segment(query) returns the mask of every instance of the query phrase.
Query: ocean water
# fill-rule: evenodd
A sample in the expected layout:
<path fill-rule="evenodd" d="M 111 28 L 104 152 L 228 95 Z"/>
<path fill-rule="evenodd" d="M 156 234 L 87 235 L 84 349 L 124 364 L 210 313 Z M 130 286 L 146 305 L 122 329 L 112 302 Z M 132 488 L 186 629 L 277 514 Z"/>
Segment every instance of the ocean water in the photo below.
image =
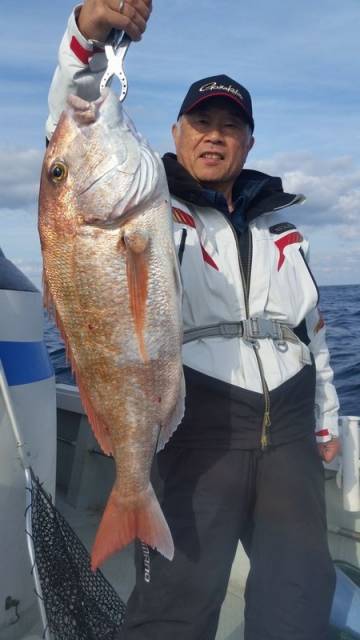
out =
<path fill-rule="evenodd" d="M 327 327 L 327 341 L 331 356 L 331 364 L 334 371 L 334 379 L 340 402 L 340 415 L 360 415 L 360 285 L 347 285 L 345 286 L 334 286 L 320 287 L 320 308 Z M 45 322 L 45 340 L 55 370 L 57 382 L 74 383 L 68 363 L 66 362 L 64 345 L 53 322 L 46 315 Z"/>
<path fill-rule="evenodd" d="M 320 287 L 320 307 L 327 326 L 327 341 L 331 357 L 331 365 L 334 371 L 334 379 L 340 402 L 340 411 L 342 415 L 360 415 L 360 285 L 348 285 L 346 286 L 334 286 Z"/>

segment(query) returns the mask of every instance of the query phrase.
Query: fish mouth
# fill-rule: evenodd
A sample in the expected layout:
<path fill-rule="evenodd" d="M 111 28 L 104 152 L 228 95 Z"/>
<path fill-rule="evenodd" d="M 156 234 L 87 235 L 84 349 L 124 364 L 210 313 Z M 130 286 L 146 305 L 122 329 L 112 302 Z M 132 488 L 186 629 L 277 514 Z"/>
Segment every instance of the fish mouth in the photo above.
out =
<path fill-rule="evenodd" d="M 71 94 L 67 100 L 67 105 L 74 120 L 79 126 L 84 126 L 94 124 L 98 119 L 101 111 L 102 111 L 106 108 L 108 104 L 115 100 L 113 92 L 111 92 L 110 88 L 105 88 L 97 99 L 93 101 L 88 101 L 76 95 Z"/>
<path fill-rule="evenodd" d="M 103 104 L 107 97 L 107 93 L 104 92 L 97 100 L 89 102 L 75 95 L 69 95 L 67 102 L 69 109 L 70 107 L 71 114 L 74 120 L 78 125 L 83 126 L 94 123 L 98 119 L 100 107 Z"/>

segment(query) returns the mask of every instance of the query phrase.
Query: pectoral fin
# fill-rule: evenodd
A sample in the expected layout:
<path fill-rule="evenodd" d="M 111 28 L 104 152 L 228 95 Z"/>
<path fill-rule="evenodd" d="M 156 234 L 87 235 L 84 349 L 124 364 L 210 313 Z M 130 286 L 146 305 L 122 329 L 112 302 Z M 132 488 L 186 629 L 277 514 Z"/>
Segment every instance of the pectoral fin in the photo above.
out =
<path fill-rule="evenodd" d="M 146 349 L 144 338 L 144 329 L 146 317 L 146 307 L 148 292 L 149 251 L 149 237 L 147 233 L 142 230 L 133 229 L 129 229 L 125 231 L 123 238 L 126 249 L 126 255 L 127 277 L 131 311 L 135 326 L 139 346 L 139 350 L 144 362 L 148 360 L 148 355 Z"/>

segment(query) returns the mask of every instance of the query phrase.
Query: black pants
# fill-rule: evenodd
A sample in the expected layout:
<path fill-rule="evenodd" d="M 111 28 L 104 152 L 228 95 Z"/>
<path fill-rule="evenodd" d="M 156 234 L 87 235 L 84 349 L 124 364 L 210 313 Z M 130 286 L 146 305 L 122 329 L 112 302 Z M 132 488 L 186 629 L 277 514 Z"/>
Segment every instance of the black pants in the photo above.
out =
<path fill-rule="evenodd" d="M 128 603 L 127 613 L 121 640 L 214 640 L 216 633 L 220 610 L 225 596 L 231 568 L 239 539 L 250 557 L 250 571 L 245 592 L 245 640 L 328 640 L 328 622 L 335 583 L 335 576 L 327 545 L 324 498 L 323 470 L 313 437 L 306 438 L 270 449 L 266 452 L 239 450 L 224 451 L 177 449 L 169 447 L 159 454 L 154 472 L 154 483 L 175 542 L 175 557 L 171 563 L 150 549 L 150 568 L 139 543 L 136 550 L 137 583 Z"/>

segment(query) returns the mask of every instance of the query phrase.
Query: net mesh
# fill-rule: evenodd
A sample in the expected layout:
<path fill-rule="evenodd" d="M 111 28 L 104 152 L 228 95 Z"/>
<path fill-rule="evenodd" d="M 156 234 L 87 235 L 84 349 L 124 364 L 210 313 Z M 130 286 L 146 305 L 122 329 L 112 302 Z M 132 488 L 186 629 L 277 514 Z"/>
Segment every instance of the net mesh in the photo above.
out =
<path fill-rule="evenodd" d="M 31 503 L 32 538 L 43 599 L 48 621 L 49 629 L 54 640 L 114 640 L 124 619 L 125 605 L 116 592 L 100 571 L 92 572 L 90 565 L 90 557 L 88 551 L 62 515 L 57 510 L 39 482 L 32 473 Z"/>

